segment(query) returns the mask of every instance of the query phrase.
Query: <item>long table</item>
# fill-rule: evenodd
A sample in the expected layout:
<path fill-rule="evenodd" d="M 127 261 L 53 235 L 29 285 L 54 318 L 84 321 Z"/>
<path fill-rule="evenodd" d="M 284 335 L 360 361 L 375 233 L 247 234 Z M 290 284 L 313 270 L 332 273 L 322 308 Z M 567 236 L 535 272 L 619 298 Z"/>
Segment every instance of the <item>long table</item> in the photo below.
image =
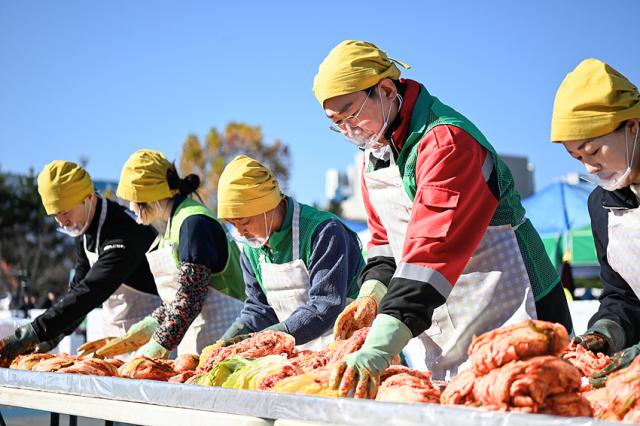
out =
<path fill-rule="evenodd" d="M 404 425 L 417 424 L 439 426 L 499 425 L 556 426 L 596 426 L 614 424 L 589 418 L 568 418 L 545 415 L 488 412 L 469 408 L 428 404 L 404 404 L 357 400 L 346 398 L 330 398 L 257 391 L 249 391 L 118 378 L 0 369 L 0 404 L 38 409 L 52 412 L 146 425 L 207 424 L 264 425 L 288 425 L 309 422 L 315 424 L 372 425 Z"/>

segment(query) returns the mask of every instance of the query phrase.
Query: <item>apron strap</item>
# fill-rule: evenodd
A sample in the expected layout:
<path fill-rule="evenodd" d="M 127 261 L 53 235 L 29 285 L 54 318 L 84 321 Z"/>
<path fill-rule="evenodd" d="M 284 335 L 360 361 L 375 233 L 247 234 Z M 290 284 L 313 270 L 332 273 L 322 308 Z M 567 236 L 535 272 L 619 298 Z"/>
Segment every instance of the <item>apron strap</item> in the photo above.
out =
<path fill-rule="evenodd" d="M 300 214 L 300 208 L 298 202 L 292 199 L 294 204 L 293 220 L 292 227 L 292 261 L 300 259 L 300 234 L 299 230 Z"/>
<path fill-rule="evenodd" d="M 107 203 L 105 198 L 100 197 L 101 199 L 101 209 L 99 221 L 96 236 L 96 253 L 98 253 L 99 246 L 100 240 L 101 230 L 106 218 L 107 210 Z M 89 252 L 87 246 L 86 233 L 83 237 L 83 243 L 85 252 Z"/>
<path fill-rule="evenodd" d="M 158 247 L 162 238 L 160 235 L 157 235 L 156 237 L 146 252 L 147 253 L 149 253 Z"/>

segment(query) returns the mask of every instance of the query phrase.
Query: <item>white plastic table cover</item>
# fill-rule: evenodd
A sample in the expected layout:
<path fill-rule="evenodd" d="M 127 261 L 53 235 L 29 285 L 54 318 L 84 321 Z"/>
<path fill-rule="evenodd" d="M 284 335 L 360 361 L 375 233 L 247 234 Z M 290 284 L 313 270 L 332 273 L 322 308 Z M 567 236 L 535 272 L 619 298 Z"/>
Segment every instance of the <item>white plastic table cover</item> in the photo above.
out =
<path fill-rule="evenodd" d="M 369 426 L 373 424 L 396 425 L 423 424 L 433 426 L 467 426 L 472 425 L 495 426 L 593 426 L 618 424 L 588 418 L 572 418 L 533 414 L 488 412 L 464 407 L 448 406 L 433 404 L 406 404 L 359 400 L 347 398 L 329 398 L 260 391 L 250 391 L 169 383 L 146 380 L 138 380 L 70 374 L 35 372 L 0 368 L 0 393 L 3 387 L 18 388 L 141 403 L 259 417 L 265 419 L 303 420 L 311 422 Z"/>

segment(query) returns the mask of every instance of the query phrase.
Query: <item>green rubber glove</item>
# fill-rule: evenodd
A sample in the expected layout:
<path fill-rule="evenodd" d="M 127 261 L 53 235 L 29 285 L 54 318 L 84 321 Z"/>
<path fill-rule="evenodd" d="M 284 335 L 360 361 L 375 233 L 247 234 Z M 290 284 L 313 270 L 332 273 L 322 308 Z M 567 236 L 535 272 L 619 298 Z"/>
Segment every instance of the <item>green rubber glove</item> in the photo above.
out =
<path fill-rule="evenodd" d="M 66 335 L 64 333 L 46 341 L 41 342 L 36 345 L 34 349 L 34 353 L 47 353 L 54 349 Z"/>
<path fill-rule="evenodd" d="M 574 343 L 575 343 L 594 353 L 608 353 L 609 349 L 609 344 L 606 338 L 601 334 L 596 332 L 592 332 L 574 338 Z"/>
<path fill-rule="evenodd" d="M 333 335 L 336 340 L 343 340 L 348 338 L 356 331 L 364 327 L 369 327 L 375 319 L 380 303 L 387 290 L 383 283 L 377 280 L 368 280 L 363 283 L 358 296 L 353 302 L 346 306 L 342 313 L 338 317 L 334 325 Z"/>
<path fill-rule="evenodd" d="M 240 334 L 230 338 L 224 340 L 220 339 L 215 343 L 220 347 L 227 347 L 233 345 L 242 341 L 250 337 L 251 337 L 251 333 L 246 333 L 248 334 Z"/>
<path fill-rule="evenodd" d="M 151 339 L 135 353 L 138 355 L 143 355 L 149 358 L 155 359 L 158 358 L 167 358 L 170 352 L 170 350 L 165 349 L 161 344 L 157 342 L 153 339 Z"/>
<path fill-rule="evenodd" d="M 241 321 L 236 319 L 231 325 L 219 339 L 225 341 L 232 338 L 236 336 L 250 333 L 252 331 Z"/>
<path fill-rule="evenodd" d="M 379 314 L 376 318 L 361 349 L 347 356 L 344 360 L 335 366 L 330 381 L 330 388 L 338 390 L 338 395 L 345 398 L 355 386 L 354 397 L 374 399 L 376 395 L 379 382 L 379 374 L 390 366 L 391 358 L 399 354 L 413 336 L 406 325 L 394 317 L 384 314 Z"/>
<path fill-rule="evenodd" d="M 591 377 L 590 382 L 594 388 L 598 388 L 604 386 L 610 374 L 621 369 L 628 367 L 639 354 L 640 356 L 640 344 L 636 344 L 613 354 L 611 363 L 607 367 L 593 373 Z"/>
<path fill-rule="evenodd" d="M 380 280 L 371 279 L 364 282 L 361 287 L 358 295 L 358 299 L 359 298 L 368 296 L 373 297 L 377 304 L 379 305 L 382 299 L 387 292 L 387 288 Z"/>
<path fill-rule="evenodd" d="M 142 320 L 133 325 L 124 336 L 115 340 L 96 351 L 96 354 L 103 356 L 113 356 L 131 352 L 139 349 L 148 342 L 159 325 L 158 321 L 151 316 L 147 316 Z"/>
<path fill-rule="evenodd" d="M 625 341 L 626 339 L 624 329 L 615 321 L 608 319 L 600 319 L 591 326 L 580 339 L 581 342 L 576 342 L 592 352 L 601 352 L 610 355 L 620 351 L 626 346 Z M 599 337 L 604 338 L 606 344 L 603 344 Z"/>
<path fill-rule="evenodd" d="M 31 324 L 27 324 L 17 328 L 14 332 L 14 334 L 3 338 L 0 342 L 0 367 L 7 368 L 17 356 L 27 353 L 32 352 L 40 341 L 35 330 Z"/>
<path fill-rule="evenodd" d="M 268 330 L 272 331 L 281 332 L 289 334 L 288 330 L 284 322 L 280 322 L 271 326 L 264 329 L 264 330 Z"/>
<path fill-rule="evenodd" d="M 131 326 L 129 330 L 127 331 L 126 336 L 130 337 L 139 336 L 144 336 L 149 335 L 149 339 L 153 334 L 159 325 L 159 323 L 154 317 L 148 316 Z"/>

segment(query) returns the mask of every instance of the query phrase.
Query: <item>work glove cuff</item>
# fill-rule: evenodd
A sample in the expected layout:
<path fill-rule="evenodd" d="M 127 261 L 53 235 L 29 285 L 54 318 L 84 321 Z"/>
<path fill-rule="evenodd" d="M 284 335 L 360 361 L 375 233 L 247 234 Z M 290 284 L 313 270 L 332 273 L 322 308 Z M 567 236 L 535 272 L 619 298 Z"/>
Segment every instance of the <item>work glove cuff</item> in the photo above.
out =
<path fill-rule="evenodd" d="M 142 320 L 140 321 L 144 323 L 145 327 L 152 327 L 154 330 L 159 327 L 160 323 L 157 319 L 152 316 L 147 316 Z"/>
<path fill-rule="evenodd" d="M 380 280 L 371 279 L 364 282 L 361 287 L 357 298 L 368 296 L 373 298 L 379 306 L 382 299 L 386 293 L 388 288 L 384 285 Z"/>
<path fill-rule="evenodd" d="M 409 328 L 403 322 L 392 316 L 385 314 L 378 314 L 375 319 L 368 334 L 362 349 L 370 350 L 374 350 L 387 355 L 390 358 L 400 353 L 413 336 Z"/>
<path fill-rule="evenodd" d="M 273 331 L 286 333 L 289 334 L 288 330 L 286 326 L 285 322 L 280 322 L 266 328 L 265 330 L 269 330 Z"/>
<path fill-rule="evenodd" d="M 586 332 L 585 335 L 596 333 L 604 337 L 608 344 L 609 348 L 608 354 L 611 355 L 621 350 L 625 347 L 625 339 L 626 341 L 624 330 L 617 322 L 609 319 L 600 319 L 593 324 Z"/>
<path fill-rule="evenodd" d="M 139 350 L 141 354 L 150 358 L 166 358 L 171 350 L 167 349 L 154 339 L 153 338 Z"/>

